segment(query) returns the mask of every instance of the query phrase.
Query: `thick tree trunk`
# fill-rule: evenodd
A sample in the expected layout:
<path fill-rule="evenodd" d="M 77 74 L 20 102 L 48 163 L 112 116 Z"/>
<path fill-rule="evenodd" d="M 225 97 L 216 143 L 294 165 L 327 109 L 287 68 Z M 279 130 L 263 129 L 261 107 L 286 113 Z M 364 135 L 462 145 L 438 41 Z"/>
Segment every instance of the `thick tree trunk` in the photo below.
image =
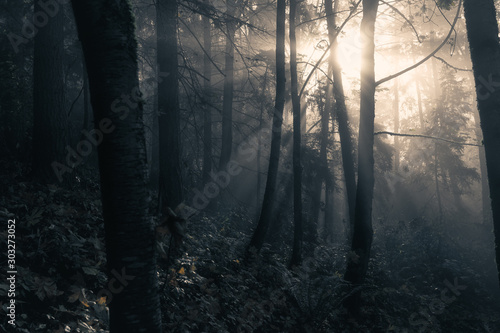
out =
<path fill-rule="evenodd" d="M 174 209 L 183 201 L 180 163 L 180 114 L 178 96 L 178 66 L 177 43 L 177 0 L 159 0 L 157 3 L 157 55 L 158 69 L 159 73 L 168 73 L 159 80 L 158 91 L 159 126 L 159 192 L 161 208 L 168 206 Z"/>
<path fill-rule="evenodd" d="M 495 239 L 496 260 L 500 283 L 500 91 L 499 87 L 500 69 L 500 47 L 498 39 L 498 27 L 496 17 L 496 12 L 493 0 L 464 0 L 464 11 L 476 87 L 478 106 L 484 143 L 493 219 Z"/>
<path fill-rule="evenodd" d="M 211 35 L 211 25 L 210 20 L 207 16 L 203 16 L 204 42 L 204 48 L 206 53 L 204 55 L 204 67 L 203 74 L 205 78 L 203 96 L 204 96 L 203 115 L 203 145 L 204 149 L 203 162 L 203 173 L 202 180 L 204 185 L 211 181 L 210 174 L 212 171 L 212 110 L 210 105 L 211 103 L 211 85 L 212 87 L 211 78 L 212 74 L 211 67 L 211 50 L 212 46 Z M 204 4 L 208 6 L 210 5 L 210 0 L 204 0 Z"/>
<path fill-rule="evenodd" d="M 47 19 L 46 25 L 39 29 L 34 40 L 33 85 L 33 107 L 34 111 L 33 126 L 33 152 L 32 169 L 33 175 L 38 181 L 50 183 L 63 180 L 62 175 L 64 171 L 53 167 L 53 162 L 61 163 L 66 160 L 67 133 L 68 119 L 64 104 L 64 77 L 63 73 L 64 39 L 63 27 L 64 23 L 64 16 L 63 7 L 58 6 L 59 10 L 54 16 Z M 86 157 L 93 150 L 77 146 L 76 153 L 80 156 Z M 35 1 L 34 8 L 34 13 L 43 12 L 40 1 Z M 73 165 L 64 165 L 69 168 Z"/>
<path fill-rule="evenodd" d="M 374 134 L 375 101 L 374 38 L 375 24 L 379 0 L 363 0 L 363 16 L 361 24 L 361 35 L 363 36 L 361 82 L 360 119 L 358 155 L 358 180 L 356 198 L 356 205 L 354 226 L 351 249 L 351 253 L 348 257 L 347 269 L 345 275 L 347 281 L 357 284 L 362 283 L 366 276 L 373 236 L 372 221 L 372 207 L 374 184 L 374 158 L 373 154 Z"/>
<path fill-rule="evenodd" d="M 487 173 L 486 160 L 484 147 L 478 147 L 479 163 L 480 167 L 481 183 L 481 190 L 482 210 L 483 224 L 488 225 L 492 222 L 492 215 L 491 204 L 489 198 L 488 176 Z M 483 138 L 480 123 L 479 112 L 473 112 L 474 119 L 475 123 L 475 129 L 477 142 L 482 142 Z"/>
<path fill-rule="evenodd" d="M 234 41 L 236 29 L 236 23 L 233 17 L 234 17 L 236 10 L 236 5 L 235 0 L 227 0 L 226 36 L 225 57 L 225 72 L 223 98 L 222 121 L 222 135 L 221 152 L 219 164 L 219 169 L 224 169 L 231 158 L 232 148 L 232 111 L 233 105 L 234 83 Z"/>
<path fill-rule="evenodd" d="M 280 155 L 282 126 L 285 101 L 285 18 L 286 0 L 277 0 L 277 18 L 276 47 L 276 95 L 275 106 L 273 116 L 273 121 L 270 156 L 268 169 L 268 173 L 262 207 L 258 224 L 249 245 L 248 249 L 254 248 L 259 251 L 263 244 L 272 218 L 274 203 L 276 199 L 276 188 L 278 176 L 278 171 Z"/>
<path fill-rule="evenodd" d="M 297 4 L 297 0 L 290 0 L 289 28 L 290 48 L 291 91 L 293 114 L 293 151 L 294 199 L 294 235 L 292 256 L 290 266 L 295 266 L 301 264 L 303 231 L 302 220 L 302 195 L 301 191 L 302 181 L 301 150 L 301 116 L 300 99 L 298 93 L 297 57 L 297 44 L 296 42 L 295 23 Z"/>
<path fill-rule="evenodd" d="M 89 129 L 89 119 L 91 111 L 90 98 L 90 93 L 89 89 L 88 76 L 86 66 L 84 61 L 82 58 L 83 76 L 83 88 L 84 90 L 83 95 L 84 101 L 83 124 L 82 129 L 86 131 Z"/>
<path fill-rule="evenodd" d="M 141 94 L 139 88 L 137 58 L 137 44 L 134 34 L 134 20 L 128 1 L 102 0 L 72 1 L 77 26 L 87 66 L 96 132 L 100 131 L 103 136 L 102 141 L 98 147 L 99 163 L 106 245 L 109 286 L 100 296 L 107 296 L 110 309 L 110 332 L 161 332 L 161 315 L 156 273 L 155 249 L 152 220 L 148 212 L 150 196 L 147 190 L 147 166 Z"/>
<path fill-rule="evenodd" d="M 325 8 L 327 16 L 327 21 L 329 40 L 332 46 L 330 50 L 330 63 L 332 67 L 333 79 L 334 82 L 333 93 L 335 100 L 335 110 L 332 109 L 332 117 L 336 117 L 338 124 L 338 128 L 341 144 L 341 151 L 346 190 L 346 194 L 348 206 L 350 226 L 349 235 L 352 235 L 354 222 L 356 195 L 356 187 L 353 145 L 350 131 L 344 92 L 342 78 L 342 74 L 337 52 L 338 44 L 336 30 L 336 14 L 338 11 L 338 5 L 340 0 L 335 0 L 335 5 L 332 11 L 332 0 L 325 0 Z"/>

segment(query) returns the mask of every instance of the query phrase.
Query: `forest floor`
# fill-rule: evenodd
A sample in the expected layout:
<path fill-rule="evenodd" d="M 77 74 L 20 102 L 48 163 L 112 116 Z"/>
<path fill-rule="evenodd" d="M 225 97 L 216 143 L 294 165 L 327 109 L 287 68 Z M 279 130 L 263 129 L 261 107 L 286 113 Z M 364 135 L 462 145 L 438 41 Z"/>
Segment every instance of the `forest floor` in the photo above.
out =
<path fill-rule="evenodd" d="M 431 237 L 424 227 L 409 230 L 395 226 L 376 231 L 369 275 L 365 285 L 359 287 L 361 298 L 357 316 L 350 316 L 341 304 L 351 288 L 341 279 L 345 263 L 346 246 L 318 244 L 313 248 L 307 245 L 303 266 L 292 270 L 287 268 L 286 254 L 290 253 L 288 243 L 267 247 L 249 263 L 241 259 L 250 234 L 237 230 L 251 230 L 253 221 L 245 212 L 234 209 L 216 214 L 200 213 L 189 219 L 185 241 L 167 265 L 165 257 L 159 259 L 161 299 L 165 332 L 433 332 L 500 332 L 500 306 L 498 300 L 498 284 L 486 283 L 485 273 L 467 263 L 472 262 L 455 251 L 443 251 L 441 242 L 434 243 L 422 235 Z M 99 187 L 94 180 L 80 178 L 71 189 L 29 182 L 22 164 L 3 160 L 0 172 L 0 219 L 16 219 L 16 329 L 8 324 L 6 315 L 0 322 L 0 332 L 107 332 L 107 309 L 105 299 L 97 296 L 106 285 L 104 236 Z M 8 285 L 6 278 L 6 269 L 2 269 L 0 286 L 1 306 L 6 313 Z M 7 249 L 7 227 L 0 231 L 0 247 Z M 407 233 L 417 234 L 413 241 L 405 240 Z M 378 237 L 383 231 L 390 232 L 391 236 Z M 5 256 L 1 267 L 7 267 Z M 282 252 L 272 251 L 280 247 Z M 438 256 L 436 246 L 440 247 Z"/>

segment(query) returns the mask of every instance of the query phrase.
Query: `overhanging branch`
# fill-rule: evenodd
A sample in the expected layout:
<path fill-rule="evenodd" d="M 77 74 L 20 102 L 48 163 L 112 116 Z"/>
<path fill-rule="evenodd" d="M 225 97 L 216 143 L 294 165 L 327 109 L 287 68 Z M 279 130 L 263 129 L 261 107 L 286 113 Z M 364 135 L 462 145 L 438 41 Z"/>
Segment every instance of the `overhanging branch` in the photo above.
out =
<path fill-rule="evenodd" d="M 397 133 L 385 131 L 381 131 L 379 132 L 375 132 L 374 135 L 380 135 L 384 134 L 393 136 L 406 137 L 414 137 L 431 139 L 445 142 L 459 145 L 470 146 L 483 147 L 483 145 L 476 144 L 472 143 L 467 143 L 454 141 L 442 138 L 425 135 L 415 134 L 411 134 Z"/>

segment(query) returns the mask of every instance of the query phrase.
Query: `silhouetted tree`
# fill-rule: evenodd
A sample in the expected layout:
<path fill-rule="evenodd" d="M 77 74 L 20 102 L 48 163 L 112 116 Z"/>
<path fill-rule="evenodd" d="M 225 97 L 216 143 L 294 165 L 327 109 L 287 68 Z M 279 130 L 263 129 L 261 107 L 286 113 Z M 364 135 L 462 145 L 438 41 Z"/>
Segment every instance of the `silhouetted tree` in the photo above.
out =
<path fill-rule="evenodd" d="M 464 8 L 467 30 L 476 88 L 478 107 L 483 135 L 483 141 L 485 148 L 486 161 L 494 226 L 496 260 L 500 284 L 500 89 L 497 81 L 500 76 L 500 45 L 498 39 L 498 28 L 494 0 L 464 0 Z"/>
<path fill-rule="evenodd" d="M 154 238 L 152 220 L 148 212 L 150 197 L 147 187 L 147 162 L 143 118 L 143 104 L 138 86 L 137 44 L 134 33 L 134 18 L 128 1 L 102 0 L 72 1 L 77 27 L 87 66 L 96 133 L 100 131 L 103 140 L 98 146 L 100 178 L 107 258 L 107 272 L 109 281 L 115 281 L 109 295 L 110 332 L 161 332 L 161 318 L 157 279 Z M 123 99 L 124 95 L 128 102 Z"/>
<path fill-rule="evenodd" d="M 65 148 L 67 144 L 67 133 L 68 119 L 64 104 L 64 64 L 63 60 L 64 50 L 64 17 L 63 6 L 58 9 L 53 17 L 47 19 L 46 25 L 39 29 L 35 36 L 34 43 L 33 82 L 33 107 L 34 111 L 33 126 L 33 154 L 32 169 L 34 177 L 43 182 L 54 182 L 62 179 L 63 170 L 52 162 L 65 161 Z M 35 13 L 42 11 L 40 0 L 35 2 L 34 9 Z M 85 156 L 87 152 L 77 148 L 77 154 Z"/>

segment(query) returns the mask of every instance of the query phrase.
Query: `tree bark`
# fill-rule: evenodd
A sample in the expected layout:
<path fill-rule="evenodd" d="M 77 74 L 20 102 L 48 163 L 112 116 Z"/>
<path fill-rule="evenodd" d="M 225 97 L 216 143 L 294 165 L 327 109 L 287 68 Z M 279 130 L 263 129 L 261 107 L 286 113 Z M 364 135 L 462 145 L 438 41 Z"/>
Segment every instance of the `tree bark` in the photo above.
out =
<path fill-rule="evenodd" d="M 374 30 L 379 0 L 363 0 L 363 16 L 361 24 L 361 34 L 363 39 L 362 54 L 361 85 L 360 116 L 358 156 L 358 180 L 356 196 L 356 207 L 351 252 L 348 257 L 347 268 L 345 275 L 347 281 L 357 284 L 362 283 L 366 276 L 373 236 L 372 221 L 372 205 L 374 185 L 374 158 L 373 154 L 374 134 L 375 100 Z"/>
<path fill-rule="evenodd" d="M 232 149 L 232 109 L 233 105 L 234 83 L 234 41 L 236 29 L 236 23 L 234 17 L 236 10 L 236 5 L 235 0 L 227 0 L 226 36 L 225 57 L 225 72 L 223 98 L 222 119 L 222 135 L 221 152 L 219 164 L 219 168 L 220 170 L 225 168 L 231 157 Z"/>
<path fill-rule="evenodd" d="M 146 150 L 143 119 L 143 104 L 139 87 L 137 59 L 137 44 L 134 33 L 134 19 L 128 1 L 104 0 L 89 0 L 85 1 L 73 0 L 72 2 L 77 26 L 86 62 L 96 129 L 103 133 L 102 141 L 98 146 L 99 164 L 108 271 L 110 287 L 98 296 L 107 296 L 110 312 L 110 332 L 161 332 L 161 317 L 156 272 L 155 247 L 152 220 L 148 212 L 150 197 L 147 187 L 147 171 Z"/>
<path fill-rule="evenodd" d="M 203 119 L 204 124 L 203 127 L 203 145 L 204 149 L 203 162 L 203 173 L 202 180 L 204 185 L 211 181 L 210 174 L 212 171 L 212 110 L 210 105 L 211 97 L 211 79 L 212 75 L 211 66 L 211 50 L 212 46 L 211 35 L 211 25 L 210 20 L 207 16 L 203 16 L 204 42 L 204 47 L 205 51 L 204 58 L 204 69 L 203 74 L 205 78 L 203 92 L 204 96 Z M 204 0 L 204 4 L 208 6 L 210 5 L 210 0 Z"/>
<path fill-rule="evenodd" d="M 273 117 L 273 121 L 270 156 L 265 190 L 262 207 L 258 224 L 250 242 L 248 249 L 255 248 L 258 252 L 263 244 L 272 219 L 274 203 L 276 199 L 276 188 L 278 176 L 278 171 L 280 155 L 283 114 L 285 102 L 285 34 L 286 0 L 277 0 L 277 10 L 276 55 L 276 97 Z"/>
<path fill-rule="evenodd" d="M 341 144 L 341 151 L 346 190 L 346 194 L 349 214 L 350 228 L 349 235 L 352 235 L 354 221 L 356 197 L 356 185 L 353 147 L 346 106 L 342 78 L 342 74 L 337 52 L 338 46 L 336 27 L 336 12 L 338 12 L 338 5 L 340 0 L 335 0 L 335 6 L 332 11 L 332 0 L 325 0 L 325 10 L 326 10 L 329 39 L 331 45 L 329 61 L 332 67 L 333 79 L 334 82 L 333 93 L 335 100 L 335 110 L 332 109 L 332 117 L 338 120 L 338 128 Z"/>
<path fill-rule="evenodd" d="M 301 117 L 300 98 L 298 94 L 297 56 L 296 29 L 295 23 L 297 4 L 297 0 L 290 0 L 289 27 L 290 51 L 291 90 L 293 114 L 293 159 L 294 191 L 294 235 L 292 255 L 291 259 L 290 266 L 295 266 L 301 264 L 302 250 L 303 229 L 302 222 L 302 195 L 301 191 L 302 181 L 301 150 Z"/>
<path fill-rule="evenodd" d="M 64 16 L 63 7 L 59 7 L 58 12 L 52 17 L 48 18 L 45 26 L 39 29 L 34 39 L 33 84 L 33 149 L 32 172 L 36 180 L 46 183 L 50 183 L 63 180 L 62 173 L 53 168 L 53 162 L 60 162 L 65 161 L 65 149 L 68 143 L 67 133 L 68 119 L 64 104 L 64 77 L 63 73 L 64 41 Z M 76 154 L 83 157 L 87 156 L 87 148 L 76 147 Z M 34 12 L 44 12 L 41 7 L 41 1 L 35 1 Z"/>
<path fill-rule="evenodd" d="M 476 84 L 476 92 L 484 144 L 492 210 L 495 239 L 496 260 L 500 284 L 500 91 L 499 87 L 500 69 L 500 47 L 498 39 L 498 27 L 496 17 L 496 12 L 493 0 L 464 0 L 464 10 L 474 76 Z"/>
<path fill-rule="evenodd" d="M 157 54 L 158 70 L 160 74 L 165 73 L 159 80 L 158 91 L 159 126 L 159 193 L 161 208 L 168 207 L 175 209 L 183 200 L 180 163 L 180 115 L 178 95 L 178 66 L 177 43 L 177 0 L 158 0 L 157 5 Z"/>

